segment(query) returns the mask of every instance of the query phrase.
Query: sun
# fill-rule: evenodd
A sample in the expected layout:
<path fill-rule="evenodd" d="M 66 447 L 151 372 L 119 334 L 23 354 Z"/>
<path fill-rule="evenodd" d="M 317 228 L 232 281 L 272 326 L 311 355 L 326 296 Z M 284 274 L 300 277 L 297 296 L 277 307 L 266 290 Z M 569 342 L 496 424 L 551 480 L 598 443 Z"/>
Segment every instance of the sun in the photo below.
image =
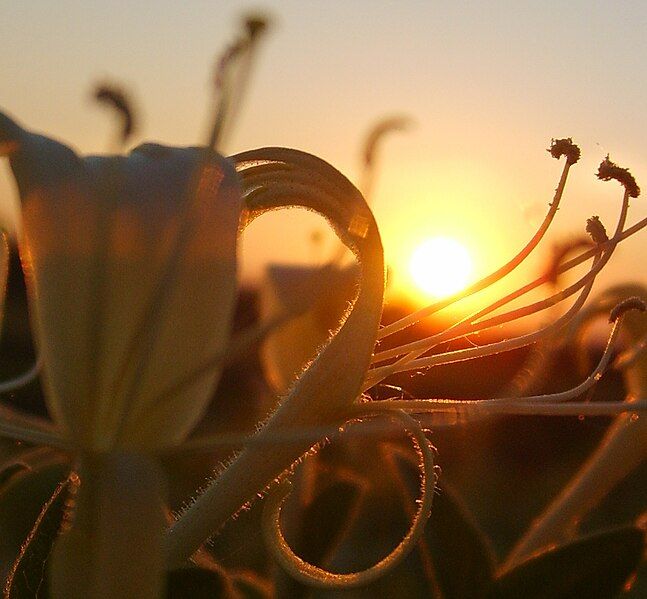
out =
<path fill-rule="evenodd" d="M 473 269 L 473 261 L 466 247 L 455 239 L 447 237 L 434 237 L 426 240 L 416 247 L 411 256 L 409 263 L 409 272 L 415 284 L 419 290 L 430 296 L 441 298 L 459 291 L 468 285 Z"/>

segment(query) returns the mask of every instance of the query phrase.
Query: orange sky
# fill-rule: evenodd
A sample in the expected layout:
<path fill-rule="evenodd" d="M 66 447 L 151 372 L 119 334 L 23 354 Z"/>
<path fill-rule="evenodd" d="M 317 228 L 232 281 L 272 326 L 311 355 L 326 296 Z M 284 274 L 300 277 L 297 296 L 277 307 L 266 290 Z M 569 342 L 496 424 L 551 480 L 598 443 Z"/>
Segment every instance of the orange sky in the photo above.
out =
<path fill-rule="evenodd" d="M 264 2 L 275 23 L 261 50 L 243 108 L 227 149 L 232 152 L 265 145 L 287 145 L 319 154 L 357 182 L 359 174 L 359 150 L 364 133 L 377 119 L 390 114 L 409 114 L 417 124 L 408 132 L 389 135 L 382 146 L 373 204 L 382 231 L 388 261 L 401 272 L 415 244 L 431 235 L 454 236 L 463 241 L 474 255 L 477 275 L 495 267 L 526 242 L 550 201 L 562 167 L 546 153 L 551 137 L 572 136 L 582 149 L 584 159 L 575 167 L 551 237 L 552 241 L 582 230 L 587 217 L 597 213 L 611 229 L 622 196 L 617 185 L 595 181 L 596 166 L 607 152 L 647 187 L 647 72 L 642 64 L 647 53 L 647 7 L 639 2 L 483 2 L 355 2 L 351 5 L 301 1 Z M 66 140 L 82 152 L 105 151 L 112 122 L 89 101 L 89 91 L 97 80 L 115 79 L 131 89 L 144 122 L 140 138 L 181 145 L 201 142 L 208 117 L 210 73 L 217 53 L 233 36 L 242 9 L 240 2 L 171 2 L 57 1 L 1 3 L 0 105 L 27 126 Z M 311 244 L 312 230 L 326 226 L 316 219 L 276 213 L 253 224 L 244 241 L 244 277 L 257 278 L 266 262 L 326 256 Z M 605 277 L 606 282 L 631 278 L 646 282 L 647 233 L 620 246 Z M 12 190 L 5 168 L 0 177 L 4 213 Z M 647 215 L 643 197 L 633 202 L 630 223 Z M 540 269 L 538 258 L 518 280 L 525 280 Z M 550 240 L 539 253 L 540 259 L 551 248 Z"/>

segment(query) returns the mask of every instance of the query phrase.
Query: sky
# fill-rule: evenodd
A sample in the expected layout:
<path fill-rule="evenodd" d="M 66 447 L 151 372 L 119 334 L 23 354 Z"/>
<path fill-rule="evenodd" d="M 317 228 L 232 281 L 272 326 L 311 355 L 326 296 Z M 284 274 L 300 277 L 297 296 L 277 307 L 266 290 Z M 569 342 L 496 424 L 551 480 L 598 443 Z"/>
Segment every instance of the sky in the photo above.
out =
<path fill-rule="evenodd" d="M 611 230 L 622 198 L 618 185 L 596 181 L 597 166 L 607 153 L 647 187 L 647 35 L 647 4 L 643 2 L 542 1 L 522 2 L 357 1 L 352 2 L 272 1 L 250 4 L 238 1 L 212 1 L 6 0 L 0 1 L 0 106 L 28 127 L 66 141 L 82 153 L 106 152 L 113 123 L 89 98 L 98 81 L 118 81 L 131 92 L 143 124 L 135 144 L 148 139 L 172 145 L 194 145 L 204 140 L 210 116 L 210 83 L 216 56 L 236 35 L 242 14 L 261 11 L 271 17 L 272 27 L 262 45 L 240 113 L 225 151 L 230 153 L 262 146 L 290 146 L 320 155 L 357 183 L 361 173 L 359 156 L 363 137 L 374 123 L 385 116 L 408 115 L 415 124 L 407 131 L 390 135 L 381 146 L 372 205 L 381 230 L 396 289 L 406 289 L 405 272 L 409 256 L 424 239 L 440 235 L 456 238 L 472 252 L 476 276 L 491 271 L 524 245 L 548 208 L 562 167 L 545 152 L 552 138 L 571 137 L 582 147 L 582 161 L 575 166 L 553 230 L 536 257 L 516 279 L 519 283 L 538 273 L 553 244 L 583 233 L 586 219 L 596 213 Z M 294 211 L 269 215 L 252 224 L 242 245 L 243 276 L 248 282 L 260 277 L 266 264 L 323 259 L 335 251 L 333 239 L 318 247 L 312 241 L 312 232 L 327 229 L 323 220 Z M 646 233 L 622 243 L 597 288 L 629 279 L 647 284 Z M 0 215 L 6 215 L 14 193 L 6 166 L 0 174 Z M 632 202 L 630 224 L 647 215 L 643 197 Z"/>

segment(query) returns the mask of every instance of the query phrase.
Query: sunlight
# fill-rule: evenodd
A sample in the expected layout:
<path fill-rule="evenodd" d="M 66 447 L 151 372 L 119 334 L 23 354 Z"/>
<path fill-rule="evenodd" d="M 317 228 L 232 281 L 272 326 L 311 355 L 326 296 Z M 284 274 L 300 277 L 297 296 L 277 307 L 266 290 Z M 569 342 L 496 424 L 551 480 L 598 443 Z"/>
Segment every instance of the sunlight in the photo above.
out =
<path fill-rule="evenodd" d="M 414 282 L 418 289 L 427 294 L 437 298 L 444 297 L 460 290 L 468 284 L 473 270 L 473 261 L 466 247 L 456 240 L 449 237 L 435 237 L 423 241 L 412 253 L 409 263 L 409 271 Z"/>

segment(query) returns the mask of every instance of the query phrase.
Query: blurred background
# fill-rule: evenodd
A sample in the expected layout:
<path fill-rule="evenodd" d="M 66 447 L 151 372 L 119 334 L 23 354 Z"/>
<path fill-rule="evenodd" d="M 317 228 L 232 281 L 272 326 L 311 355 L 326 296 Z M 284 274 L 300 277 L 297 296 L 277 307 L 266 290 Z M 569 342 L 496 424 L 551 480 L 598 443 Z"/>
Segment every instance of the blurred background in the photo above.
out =
<path fill-rule="evenodd" d="M 85 0 L 0 2 L 0 106 L 27 127 L 65 141 L 82 153 L 106 153 L 115 122 L 90 99 L 96 82 L 117 81 L 131 93 L 142 124 L 133 146 L 145 139 L 171 145 L 195 145 L 205 141 L 210 117 L 214 65 L 222 49 L 237 36 L 242 13 L 259 11 L 271 18 L 271 30 L 262 43 L 244 101 L 224 151 L 229 154 L 261 146 L 290 146 L 320 155 L 358 184 L 362 179 L 361 144 L 372 125 L 386 116 L 406 115 L 415 123 L 405 131 L 392 134 L 381 144 L 371 202 L 382 233 L 391 276 L 385 320 L 393 320 L 431 298 L 413 279 L 410 269 L 413 252 L 425 241 L 441 235 L 455 240 L 470 254 L 472 280 L 489 272 L 510 258 L 533 233 L 548 208 L 562 168 L 546 151 L 552 137 L 572 137 L 582 150 L 582 160 L 572 169 L 564 200 L 547 240 L 521 270 L 483 296 L 492 298 L 542 272 L 553 244 L 583 233 L 587 217 L 597 214 L 612 231 L 623 194 L 617 184 L 598 182 L 594 172 L 607 153 L 647 187 L 647 73 L 643 64 L 647 51 L 647 5 L 641 2 L 433 2 L 425 1 L 341 3 L 279 0 L 246 6 L 237 1 L 138 2 Z M 442 465 L 441 496 L 458 496 L 488 538 L 483 543 L 499 561 L 605 434 L 609 418 L 512 418 L 433 432 Z M 566 389 L 580 382 L 600 354 L 595 342 L 584 351 L 572 344 L 521 351 L 390 380 L 416 397 L 485 397 L 513 392 L 538 393 Z M 297 210 L 272 214 L 255 221 L 245 233 L 241 254 L 243 288 L 235 324 L 240 331 L 259 322 L 257 287 L 269 264 L 322 264 L 336 253 L 336 243 L 320 218 Z M 257 353 L 250 353 L 226 371 L 201 432 L 250 429 L 273 408 L 276 395 L 267 382 Z M 8 376 L 20 372 L 33 361 L 18 265 L 14 256 L 3 336 L 3 372 Z M 268 576 L 270 569 L 260 536 L 253 510 L 227 529 L 211 550 L 226 567 L 252 569 Z M 588 532 L 633 521 L 645 510 L 645 466 L 627 478 L 581 528 Z M 645 233 L 622 242 L 595 287 L 598 291 L 619 282 L 647 283 Z M 369 466 L 382 463 L 373 453 L 341 444 L 317 457 L 319 472 L 355 473 L 342 483 L 356 488 Z M 167 465 L 174 478 L 174 505 L 178 507 L 228 453 L 177 460 Z M 6 226 L 15 227 L 15 191 L 6 164 L 0 172 L 0 215 Z M 323 529 L 341 527 L 335 493 L 319 506 L 325 511 L 314 530 L 302 532 L 302 552 Z M 621 375 L 611 372 L 602 382 L 592 399 L 623 400 L 626 390 Z M 12 396 L 22 408 L 44 410 L 37 384 Z M 432 321 L 401 337 L 401 342 L 436 331 L 441 324 Z M 643 198 L 632 201 L 629 225 L 647 216 Z M 455 550 L 456 561 L 444 567 L 459 578 L 466 545 Z M 391 480 L 375 491 L 385 501 L 400 484 Z M 385 547 L 393 546 L 401 533 L 390 531 Z M 409 472 L 412 502 L 418 480 Z M 644 574 L 635 592 L 645 592 Z"/>
<path fill-rule="evenodd" d="M 380 152 L 372 202 L 384 239 L 387 260 L 392 269 L 391 298 L 407 297 L 416 304 L 428 299 L 413 282 L 408 268 L 412 253 L 427 238 L 442 235 L 458 240 L 471 254 L 473 279 L 492 269 L 521 247 L 541 219 L 552 196 L 561 168 L 545 151 L 552 137 L 572 137 L 582 148 L 583 158 L 572 173 L 565 200 L 550 236 L 555 239 L 582 232 L 586 218 L 596 213 L 612 229 L 621 196 L 615 185 L 598 182 L 593 175 L 604 155 L 631 169 L 639 183 L 647 180 L 647 158 L 643 147 L 647 134 L 647 74 L 642 63 L 647 51 L 647 7 L 641 2 L 516 2 L 354 2 L 350 4 L 285 0 L 246 5 L 237 1 L 137 2 L 113 1 L 1 2 L 0 106 L 26 126 L 65 140 L 82 153 L 107 151 L 114 121 L 90 99 L 97 81 L 117 81 L 132 93 L 142 124 L 134 144 L 147 139 L 178 146 L 203 143 L 210 118 L 213 71 L 217 56 L 237 33 L 242 13 L 257 12 L 270 16 L 272 27 L 262 44 L 240 112 L 224 151 L 230 153 L 267 145 L 291 146 L 322 156 L 357 183 L 361 174 L 360 147 L 369 128 L 385 115 L 407 115 L 414 123 L 407 131 L 388 138 Z M 325 261 L 335 243 L 318 217 L 291 210 L 257 220 L 245 235 L 243 279 L 252 282 L 269 262 Z M 640 258 L 647 248 L 644 235 L 623 244 L 600 280 L 608 282 L 647 276 Z M 4 168 L 0 182 L 3 218 L 11 215 L 12 185 Z M 647 215 L 643 200 L 633 202 L 630 223 Z M 536 272 L 542 252 L 528 266 Z M 323 233 L 314 245 L 312 231 Z M 508 286 L 528 277 L 521 273 Z"/>

